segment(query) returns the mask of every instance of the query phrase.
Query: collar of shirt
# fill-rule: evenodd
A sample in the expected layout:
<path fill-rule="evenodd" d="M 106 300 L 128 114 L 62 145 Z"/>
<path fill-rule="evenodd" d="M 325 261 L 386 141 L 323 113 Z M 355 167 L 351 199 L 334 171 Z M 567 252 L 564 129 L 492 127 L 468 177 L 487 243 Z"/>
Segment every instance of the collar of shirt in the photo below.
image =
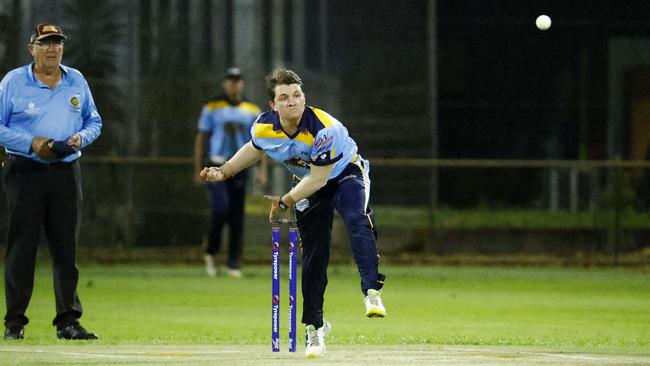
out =
<path fill-rule="evenodd" d="M 42 87 L 47 87 L 45 84 L 38 80 L 36 78 L 34 74 L 33 69 L 35 62 L 33 62 L 28 65 L 27 66 L 27 75 L 29 80 L 34 82 L 37 86 Z M 61 79 L 61 83 L 67 82 L 66 81 L 66 77 L 68 73 L 68 69 L 65 65 L 59 64 L 59 68 L 60 68 L 62 72 Z"/>
<path fill-rule="evenodd" d="M 307 131 L 308 131 L 308 116 L 307 109 L 310 108 L 306 106 L 300 121 L 297 129 L 296 134 L 300 132 Z M 282 130 L 281 122 L 280 121 L 279 114 L 275 111 L 274 110 L 272 114 L 273 126 L 273 130 L 275 131 Z"/>

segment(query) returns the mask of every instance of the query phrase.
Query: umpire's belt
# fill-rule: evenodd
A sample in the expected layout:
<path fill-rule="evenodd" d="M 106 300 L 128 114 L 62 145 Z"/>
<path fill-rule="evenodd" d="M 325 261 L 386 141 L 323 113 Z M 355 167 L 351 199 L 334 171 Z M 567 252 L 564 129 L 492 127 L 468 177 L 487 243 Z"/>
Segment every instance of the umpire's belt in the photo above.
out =
<path fill-rule="evenodd" d="M 10 161 L 11 159 L 12 168 L 18 171 L 32 172 L 53 170 L 62 169 L 67 169 L 71 168 L 76 161 L 68 162 L 62 162 L 42 163 L 22 156 L 9 154 L 8 157 Z"/>

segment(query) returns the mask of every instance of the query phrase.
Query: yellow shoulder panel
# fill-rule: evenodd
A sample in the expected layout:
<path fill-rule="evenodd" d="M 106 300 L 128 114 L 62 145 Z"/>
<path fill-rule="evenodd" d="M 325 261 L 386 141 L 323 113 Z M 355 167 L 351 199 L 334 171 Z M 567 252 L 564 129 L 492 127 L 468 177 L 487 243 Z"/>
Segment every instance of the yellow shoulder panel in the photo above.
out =
<path fill-rule="evenodd" d="M 288 139 L 287 135 L 281 130 L 273 130 L 273 124 L 264 124 L 258 123 L 255 125 L 254 138 L 281 138 Z M 307 131 L 303 131 L 298 134 L 294 139 L 303 143 L 309 146 L 313 146 L 314 140 L 314 136 Z"/>
<path fill-rule="evenodd" d="M 208 111 L 212 111 L 226 107 L 229 105 L 226 101 L 222 100 L 216 100 L 218 101 L 213 101 L 206 104 Z"/>
<path fill-rule="evenodd" d="M 259 107 L 255 104 L 248 102 L 241 102 L 238 107 L 251 113 L 256 115 L 260 114 L 261 111 Z"/>
<path fill-rule="evenodd" d="M 314 107 L 310 107 L 324 126 L 327 127 L 331 126 L 334 122 L 334 118 L 324 111 Z"/>
<path fill-rule="evenodd" d="M 302 142 L 308 146 L 313 146 L 314 140 L 314 136 L 310 133 L 307 131 L 301 131 L 294 139 Z"/>
<path fill-rule="evenodd" d="M 267 124 L 257 123 L 255 126 L 254 136 L 257 138 L 282 138 L 286 136 L 283 131 L 279 130 L 273 130 L 273 124 Z"/>

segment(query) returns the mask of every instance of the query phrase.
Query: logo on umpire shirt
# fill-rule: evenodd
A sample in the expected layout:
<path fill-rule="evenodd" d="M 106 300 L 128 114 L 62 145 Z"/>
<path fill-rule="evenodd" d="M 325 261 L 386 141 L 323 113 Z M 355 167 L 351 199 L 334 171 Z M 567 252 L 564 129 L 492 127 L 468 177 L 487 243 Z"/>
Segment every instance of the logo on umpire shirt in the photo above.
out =
<path fill-rule="evenodd" d="M 30 101 L 25 112 L 25 113 L 30 114 L 34 114 L 38 113 L 39 109 L 40 108 L 36 107 L 35 103 Z"/>
<path fill-rule="evenodd" d="M 75 111 L 79 111 L 80 109 L 80 99 L 79 101 L 80 95 L 78 94 L 74 94 L 70 99 L 70 105 L 71 109 Z"/>

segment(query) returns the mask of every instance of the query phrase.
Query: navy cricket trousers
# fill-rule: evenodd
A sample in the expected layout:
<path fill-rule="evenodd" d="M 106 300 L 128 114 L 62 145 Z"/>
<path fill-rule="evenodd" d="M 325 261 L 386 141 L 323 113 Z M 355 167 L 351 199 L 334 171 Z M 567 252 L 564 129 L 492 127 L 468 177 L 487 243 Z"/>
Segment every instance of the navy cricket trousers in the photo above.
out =
<path fill-rule="evenodd" d="M 229 233 L 227 266 L 231 269 L 238 269 L 240 265 L 243 243 L 244 214 L 247 176 L 247 171 L 243 171 L 224 182 L 218 182 L 208 183 L 207 187 L 209 200 L 212 214 L 208 243 L 206 250 L 207 254 L 214 255 L 218 253 L 221 247 L 222 235 L 222 231 L 225 224 L 229 224 Z"/>
<path fill-rule="evenodd" d="M 356 163 L 350 163 L 338 177 L 329 180 L 325 186 L 307 198 L 296 203 L 296 217 L 302 243 L 302 281 L 303 309 L 302 322 L 320 328 L 323 323 L 323 306 L 325 290 L 328 282 L 327 269 L 329 261 L 334 208 L 338 211 L 342 218 L 347 230 L 353 255 L 361 277 L 361 289 L 365 296 L 368 289 L 381 289 L 385 277 L 378 272 L 378 257 L 373 215 L 368 203 L 370 187 L 368 162 L 359 158 Z"/>

